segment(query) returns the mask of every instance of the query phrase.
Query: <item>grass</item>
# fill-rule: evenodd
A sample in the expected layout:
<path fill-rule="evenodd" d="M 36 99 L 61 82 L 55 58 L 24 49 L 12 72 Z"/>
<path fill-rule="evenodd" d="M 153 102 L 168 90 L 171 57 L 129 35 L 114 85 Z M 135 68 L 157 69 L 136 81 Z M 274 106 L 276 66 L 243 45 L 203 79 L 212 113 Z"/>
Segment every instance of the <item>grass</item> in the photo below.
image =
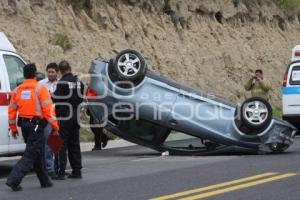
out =
<path fill-rule="evenodd" d="M 89 129 L 85 128 L 81 128 L 80 131 L 80 142 L 94 142 L 94 138 L 93 134 Z"/>
<path fill-rule="evenodd" d="M 59 34 L 55 34 L 49 41 L 49 43 L 55 45 L 59 46 L 65 51 L 66 51 L 72 48 L 72 45 L 70 40 L 68 36 L 67 35 L 58 33 Z"/>
<path fill-rule="evenodd" d="M 67 2 L 71 5 L 75 14 L 79 14 L 81 11 L 81 10 L 85 9 L 86 5 L 86 1 L 84 0 L 68 0 Z"/>
<path fill-rule="evenodd" d="M 94 142 L 94 135 L 92 131 L 88 128 L 81 128 L 80 131 L 80 142 Z M 114 140 L 118 138 L 117 137 L 111 133 L 105 130 L 104 129 L 104 133 L 107 135 L 110 140 Z"/>
<path fill-rule="evenodd" d="M 281 108 L 277 107 L 273 107 L 273 117 L 276 117 L 281 119 L 282 117 L 282 112 Z"/>
<path fill-rule="evenodd" d="M 273 0 L 276 4 L 283 8 L 290 9 L 298 11 L 300 11 L 300 0 Z"/>

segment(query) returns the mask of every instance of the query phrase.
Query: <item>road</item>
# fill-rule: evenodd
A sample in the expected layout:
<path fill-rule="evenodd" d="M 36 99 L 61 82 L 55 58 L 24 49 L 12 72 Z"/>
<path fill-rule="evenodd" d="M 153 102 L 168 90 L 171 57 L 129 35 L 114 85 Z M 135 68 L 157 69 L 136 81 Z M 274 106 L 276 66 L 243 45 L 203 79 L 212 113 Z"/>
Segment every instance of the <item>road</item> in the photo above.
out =
<path fill-rule="evenodd" d="M 5 185 L 5 178 L 16 160 L 0 161 L 0 199 L 3 200 L 9 199 L 14 200 L 24 199 L 29 200 L 96 200 L 120 200 L 124 199 L 133 200 L 154 199 L 158 200 L 169 199 L 183 199 L 187 200 L 198 199 L 221 200 L 263 200 L 267 199 L 278 200 L 286 199 L 289 200 L 300 200 L 300 138 L 297 138 L 294 145 L 285 154 L 269 155 L 233 155 L 229 154 L 199 157 L 162 156 L 154 151 L 138 146 L 125 147 L 105 150 L 100 152 L 86 152 L 82 155 L 84 159 L 83 180 L 76 180 L 54 181 L 55 187 L 48 189 L 40 189 L 36 177 L 32 174 L 27 176 L 24 180 L 22 184 L 24 191 L 17 193 L 12 192 Z"/>

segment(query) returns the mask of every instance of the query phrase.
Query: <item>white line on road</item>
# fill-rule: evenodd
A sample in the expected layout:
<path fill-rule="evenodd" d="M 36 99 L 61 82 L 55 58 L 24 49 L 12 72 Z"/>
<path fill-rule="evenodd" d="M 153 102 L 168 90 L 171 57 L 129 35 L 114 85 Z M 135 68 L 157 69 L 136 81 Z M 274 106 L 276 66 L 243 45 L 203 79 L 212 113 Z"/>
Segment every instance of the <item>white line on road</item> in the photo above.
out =
<path fill-rule="evenodd" d="M 152 157 L 148 158 L 140 158 L 132 160 L 130 161 L 135 162 L 136 162 L 148 160 L 152 160 L 160 158 L 161 157 Z"/>

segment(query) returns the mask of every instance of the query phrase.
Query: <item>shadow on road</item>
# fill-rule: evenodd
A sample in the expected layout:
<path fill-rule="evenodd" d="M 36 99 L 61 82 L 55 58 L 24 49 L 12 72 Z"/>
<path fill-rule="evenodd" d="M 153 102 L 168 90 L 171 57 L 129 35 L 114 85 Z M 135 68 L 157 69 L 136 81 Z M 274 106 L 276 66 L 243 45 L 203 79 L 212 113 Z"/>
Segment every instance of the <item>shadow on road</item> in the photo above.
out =
<path fill-rule="evenodd" d="M 90 152 L 86 152 L 87 155 L 93 156 L 106 157 L 104 158 L 113 157 L 141 157 L 150 156 L 154 157 L 157 156 L 161 156 L 161 153 L 151 149 L 145 148 L 147 147 L 138 146 L 134 146 L 132 147 L 128 147 L 112 149 L 106 149 L 99 151 Z M 290 149 L 285 152 L 281 153 L 273 153 L 259 154 L 255 152 L 248 151 L 244 151 L 232 149 L 228 149 L 223 151 L 215 152 L 210 153 L 201 155 L 183 155 L 178 154 L 170 155 L 171 156 L 186 156 L 184 157 L 193 156 L 205 157 L 208 156 L 261 156 L 265 155 L 270 156 L 281 156 L 294 155 L 299 153 L 297 149 L 293 148 L 294 149 Z"/>
<path fill-rule="evenodd" d="M 7 177 L 12 169 L 13 165 L 4 165 L 0 164 L 0 177 L 1 179 Z"/>
<path fill-rule="evenodd" d="M 130 147 L 126 147 L 110 149 L 104 149 L 100 151 L 94 151 L 86 152 L 82 153 L 83 157 L 87 160 L 90 158 L 96 159 L 101 158 L 109 159 L 118 158 L 139 158 L 156 157 L 160 157 L 162 153 L 140 146 L 132 146 Z M 216 153 L 207 155 L 196 155 L 191 157 L 208 157 L 222 156 L 226 157 L 235 156 L 258 156 L 256 157 L 265 156 L 279 157 L 286 156 L 295 156 L 299 155 L 299 149 L 294 147 L 282 153 L 274 153 L 259 155 L 255 153 L 247 152 L 230 151 L 220 152 Z M 0 161 L 0 179 L 7 177 L 10 172 L 15 164 L 19 159 L 17 156 L 16 159 Z M 179 157 L 177 156 L 184 157 L 190 157 L 192 156 L 180 155 L 170 155 L 170 157 L 174 156 Z"/>

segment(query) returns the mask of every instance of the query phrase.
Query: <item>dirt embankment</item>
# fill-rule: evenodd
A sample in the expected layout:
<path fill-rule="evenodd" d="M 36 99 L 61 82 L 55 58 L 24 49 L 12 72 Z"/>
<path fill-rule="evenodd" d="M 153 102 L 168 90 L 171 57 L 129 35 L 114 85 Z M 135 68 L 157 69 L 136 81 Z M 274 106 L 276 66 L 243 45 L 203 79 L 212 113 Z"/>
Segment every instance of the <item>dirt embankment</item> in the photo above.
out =
<path fill-rule="evenodd" d="M 269 0 L 122 0 L 89 0 L 82 4 L 70 4 L 63 0 L 0 0 L 0 30 L 6 33 L 12 41 L 17 49 L 26 59 L 37 63 L 41 68 L 50 62 L 65 59 L 69 60 L 77 72 L 87 72 L 90 61 L 98 55 L 111 56 L 114 49 L 134 48 L 140 50 L 147 57 L 149 65 L 155 71 L 185 84 L 234 100 L 243 100 L 246 96 L 242 86 L 254 69 L 261 68 L 265 71 L 265 76 L 273 84 L 272 103 L 280 107 L 281 97 L 280 93 L 282 77 L 290 58 L 292 47 L 300 43 L 299 15 L 292 13 L 285 13 Z"/>

